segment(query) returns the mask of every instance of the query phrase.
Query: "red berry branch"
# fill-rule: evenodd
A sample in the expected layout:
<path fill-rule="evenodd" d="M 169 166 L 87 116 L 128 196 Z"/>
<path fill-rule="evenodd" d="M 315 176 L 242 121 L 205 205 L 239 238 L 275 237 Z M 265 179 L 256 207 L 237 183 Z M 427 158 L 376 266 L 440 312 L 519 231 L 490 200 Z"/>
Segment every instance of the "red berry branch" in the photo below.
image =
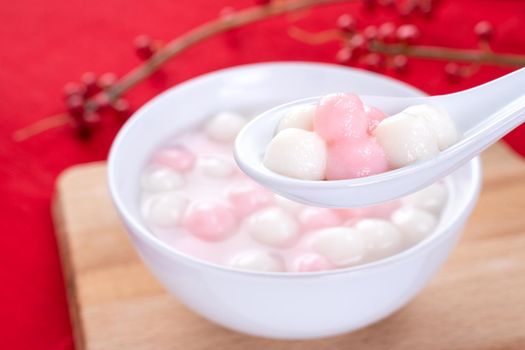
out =
<path fill-rule="evenodd" d="M 45 118 L 23 129 L 17 131 L 12 137 L 17 141 L 21 141 L 49 129 L 69 124 L 75 128 L 78 136 L 84 138 L 89 137 L 98 125 L 101 111 L 108 109 L 121 114 L 129 114 L 129 104 L 121 98 L 127 91 L 157 71 L 165 63 L 175 56 L 200 42 L 220 33 L 269 18 L 317 6 L 341 2 L 353 2 L 357 0 L 294 0 L 290 1 L 276 0 L 257 0 L 255 6 L 236 12 L 228 13 L 193 29 L 163 45 L 144 36 L 136 38 L 135 43 L 136 53 L 144 62 L 118 80 L 107 76 L 97 77 L 90 73 L 86 73 L 79 84 L 71 83 L 66 86 L 65 93 L 67 112 Z"/>
<path fill-rule="evenodd" d="M 135 50 L 142 63 L 119 79 L 114 74 L 108 73 L 98 76 L 92 73 L 85 73 L 78 83 L 67 83 L 64 89 L 66 112 L 45 118 L 16 132 L 12 137 L 17 141 L 24 140 L 49 129 L 71 124 L 80 138 L 88 138 L 99 125 L 103 113 L 110 112 L 122 120 L 130 115 L 130 105 L 123 97 L 126 92 L 161 68 L 163 64 L 187 49 L 215 35 L 272 17 L 294 12 L 318 6 L 340 2 L 353 2 L 359 0 L 254 0 L 256 5 L 241 11 L 235 11 L 230 8 L 224 9 L 216 19 L 197 27 L 165 44 L 154 40 L 146 36 L 140 36 L 135 39 Z M 344 14 L 337 19 L 336 28 L 316 33 L 308 32 L 293 25 L 289 30 L 289 35 L 296 39 L 313 45 L 317 45 L 332 41 L 338 41 L 342 45 L 335 58 L 341 64 L 356 64 L 372 70 L 391 69 L 400 73 L 405 71 L 410 57 L 445 60 L 450 62 L 445 66 L 445 72 L 450 81 L 457 81 L 474 73 L 481 64 L 491 64 L 511 66 L 525 66 L 525 56 L 497 53 L 493 52 L 489 45 L 494 33 L 493 27 L 486 21 L 479 22 L 474 29 L 479 41 L 479 50 L 455 49 L 444 47 L 416 45 L 420 28 L 409 24 L 397 26 L 389 21 L 378 26 L 370 25 L 360 29 L 356 20 L 350 14 Z M 436 0 L 404 0 L 399 3 L 394 0 L 360 0 L 365 11 L 372 12 L 380 8 L 397 11 L 400 16 L 431 16 Z M 461 66 L 455 62 L 467 62 L 470 66 Z"/>
<path fill-rule="evenodd" d="M 456 82 L 475 73 L 482 64 L 520 67 L 525 65 L 525 56 L 506 53 L 495 53 L 490 46 L 490 42 L 494 34 L 493 26 L 487 21 L 481 21 L 474 26 L 474 33 L 478 38 L 479 49 L 458 49 L 438 46 L 418 45 L 417 40 L 421 30 L 413 24 L 402 24 L 398 26 L 391 22 L 386 22 L 379 25 L 371 25 L 360 28 L 354 18 L 348 14 L 342 14 L 336 22 L 336 28 L 314 33 L 306 31 L 295 26 L 290 27 L 288 32 L 291 37 L 314 46 L 334 41 L 339 42 L 341 47 L 335 56 L 336 61 L 342 64 L 355 64 L 371 70 L 392 69 L 399 73 L 405 72 L 410 57 L 450 61 L 445 66 L 444 70 L 446 75 L 451 82 Z M 396 7 L 399 14 L 405 16 L 418 13 L 427 16 L 431 15 L 434 3 L 430 0 L 412 0 L 404 3 L 404 7 Z M 392 1 L 386 0 L 366 0 L 364 7 L 373 12 L 378 6 L 394 6 Z M 469 63 L 461 67 L 457 62 Z"/>

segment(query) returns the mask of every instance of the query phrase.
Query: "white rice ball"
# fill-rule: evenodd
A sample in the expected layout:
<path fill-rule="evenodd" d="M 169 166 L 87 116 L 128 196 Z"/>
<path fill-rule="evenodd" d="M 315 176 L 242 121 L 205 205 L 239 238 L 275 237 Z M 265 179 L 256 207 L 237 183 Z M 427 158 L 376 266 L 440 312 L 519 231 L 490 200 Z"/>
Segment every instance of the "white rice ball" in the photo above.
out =
<path fill-rule="evenodd" d="M 257 241 L 264 244 L 279 248 L 285 248 L 294 244 L 297 240 L 299 236 L 299 227 L 294 218 L 281 208 L 277 207 L 270 207 L 257 211 L 248 218 L 242 228 Z"/>
<path fill-rule="evenodd" d="M 236 137 L 239 132 L 246 123 L 247 121 L 243 116 L 237 113 L 229 111 L 225 111 L 217 114 L 208 120 L 204 127 L 205 132 L 209 138 L 215 141 L 222 142 L 232 142 Z"/>
<path fill-rule="evenodd" d="M 356 223 L 355 228 L 364 234 L 363 235 L 368 247 L 368 251 L 372 257 L 377 258 L 387 257 L 396 253 L 402 249 L 404 244 L 403 235 L 397 227 L 389 221 L 380 219 L 362 219 Z"/>
<path fill-rule="evenodd" d="M 285 265 L 283 260 L 278 254 L 260 251 L 248 251 L 239 254 L 232 259 L 229 264 L 232 267 L 247 270 L 265 272 L 281 272 L 285 271 Z"/>
<path fill-rule="evenodd" d="M 326 156 L 326 145 L 324 140 L 314 132 L 293 128 L 289 128 L 281 131 L 273 138 L 267 147 L 263 162 L 267 168 L 279 174 L 295 178 L 307 180 L 321 180 L 325 178 Z"/>
<path fill-rule="evenodd" d="M 217 178 L 226 178 L 232 175 L 235 171 L 234 165 L 230 162 L 224 159 L 217 157 L 198 157 L 196 168 L 202 173 L 210 177 Z"/>
<path fill-rule="evenodd" d="M 335 265 L 342 267 L 347 266 L 355 265 L 364 260 L 367 254 L 367 243 L 364 238 L 362 233 L 355 229 L 348 227 L 339 226 L 316 231 L 313 234 L 313 247 L 315 251 L 326 258 Z"/>
<path fill-rule="evenodd" d="M 434 132 L 424 120 L 407 113 L 401 112 L 383 120 L 379 124 L 373 132 L 382 147 L 391 166 L 395 168 L 403 167 L 419 160 L 427 159 L 436 156 L 439 152 L 438 144 L 436 136 Z"/>
<path fill-rule="evenodd" d="M 179 225 L 188 204 L 188 199 L 178 192 L 167 192 L 169 193 L 160 194 L 147 198 L 142 205 L 142 214 L 148 224 L 158 227 L 169 228 Z"/>
<path fill-rule="evenodd" d="M 439 214 L 446 203 L 447 198 L 447 194 L 446 187 L 441 183 L 435 183 L 419 191 L 412 194 L 406 196 L 401 199 L 403 204 L 419 208 L 430 212 L 434 214 Z"/>
<path fill-rule="evenodd" d="M 392 213 L 391 220 L 401 231 L 405 235 L 406 239 L 410 244 L 414 244 L 429 236 L 437 226 L 438 222 L 437 218 L 432 214 L 427 211 L 421 209 L 408 206 L 405 206 Z"/>
<path fill-rule="evenodd" d="M 141 186 L 143 190 L 149 192 L 154 193 L 170 191 L 176 190 L 182 188 L 185 184 L 185 179 L 184 175 L 178 172 L 168 168 L 164 167 L 151 167 L 146 169 L 143 173 L 141 177 Z"/>
<path fill-rule="evenodd" d="M 313 120 L 316 109 L 316 105 L 307 105 L 306 104 L 292 107 L 287 111 L 284 117 L 280 122 L 278 126 L 278 132 L 283 130 L 287 128 L 294 128 L 303 129 L 309 131 L 313 131 Z"/>
<path fill-rule="evenodd" d="M 453 122 L 447 112 L 434 106 L 426 104 L 421 104 L 408 107 L 402 112 L 412 115 L 425 121 L 433 131 L 436 136 L 439 149 L 443 150 L 456 143 L 459 139 L 459 134 Z"/>

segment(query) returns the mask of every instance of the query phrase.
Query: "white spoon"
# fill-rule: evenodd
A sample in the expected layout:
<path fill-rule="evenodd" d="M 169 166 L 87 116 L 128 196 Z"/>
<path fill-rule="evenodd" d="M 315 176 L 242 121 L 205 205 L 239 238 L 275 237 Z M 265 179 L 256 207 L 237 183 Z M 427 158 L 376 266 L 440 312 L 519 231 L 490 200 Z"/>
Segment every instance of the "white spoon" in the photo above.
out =
<path fill-rule="evenodd" d="M 297 104 L 318 103 L 321 97 L 309 98 L 285 104 L 266 111 L 247 124 L 236 137 L 234 154 L 239 167 L 249 176 L 259 183 L 288 198 L 308 204 L 326 207 L 355 207 L 371 205 L 394 199 L 421 189 L 446 176 L 478 154 L 525 121 L 525 67 L 505 76 L 474 88 L 446 95 L 413 98 L 373 96 L 359 96 L 368 105 L 375 106 L 391 116 L 409 106 L 417 104 L 429 104 L 446 110 L 454 122 L 461 136 L 459 141 L 433 158 L 380 174 L 348 180 L 324 181 L 301 180 L 280 175 L 266 168 L 262 163 L 262 158 L 282 116 L 282 110 Z"/>

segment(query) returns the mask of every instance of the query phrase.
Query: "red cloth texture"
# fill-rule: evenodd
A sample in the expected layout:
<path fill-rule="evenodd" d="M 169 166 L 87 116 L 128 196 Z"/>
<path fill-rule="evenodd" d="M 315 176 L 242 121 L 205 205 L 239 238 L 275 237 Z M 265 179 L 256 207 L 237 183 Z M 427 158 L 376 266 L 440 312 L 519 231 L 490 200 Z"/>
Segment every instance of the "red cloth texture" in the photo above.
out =
<path fill-rule="evenodd" d="M 0 3 L 0 210 L 2 228 L 0 235 L 0 349 L 70 349 L 74 347 L 63 281 L 50 210 L 50 203 L 56 177 L 61 171 L 75 164 L 105 159 L 112 140 L 120 124 L 108 120 L 90 142 L 81 142 L 72 136 L 68 127 L 61 127 L 43 133 L 23 142 L 12 141 L 13 132 L 42 118 L 63 111 L 62 88 L 66 82 L 79 79 L 83 72 L 92 71 L 99 74 L 109 71 L 122 75 L 139 63 L 132 46 L 133 38 L 140 34 L 167 41 L 214 17 L 227 5 L 239 9 L 253 4 L 248 0 L 227 1 L 216 0 L 171 1 L 167 0 L 132 1 L 126 0 L 45 0 L 4 1 Z M 207 72 L 239 64 L 280 60 L 296 60 L 332 62 L 339 46 L 334 43 L 312 46 L 292 40 L 287 34 L 290 16 L 269 20 L 237 30 L 233 33 L 217 36 L 185 52 L 167 64 L 160 75 L 144 82 L 128 94 L 129 101 L 135 108 L 170 86 Z M 441 0 L 431 19 L 411 18 L 405 20 L 421 27 L 420 43 L 462 48 L 476 48 L 477 42 L 472 27 L 480 20 L 490 20 L 496 28 L 493 47 L 495 51 L 525 54 L 525 2 L 494 0 L 467 1 Z M 490 66 L 481 67 L 476 75 L 457 84 L 450 84 L 443 73 L 444 62 L 413 59 L 406 74 L 387 73 L 432 94 L 450 92 L 474 86 L 507 73 L 513 69 Z M 379 10 L 373 14 L 364 12 L 358 4 L 338 4 L 303 13 L 297 24 L 308 30 L 332 29 L 339 14 L 346 12 L 355 14 L 361 24 L 379 23 L 391 19 L 400 21 L 392 10 Z M 514 148 L 525 154 L 525 128 L 520 129 L 506 138 Z"/>

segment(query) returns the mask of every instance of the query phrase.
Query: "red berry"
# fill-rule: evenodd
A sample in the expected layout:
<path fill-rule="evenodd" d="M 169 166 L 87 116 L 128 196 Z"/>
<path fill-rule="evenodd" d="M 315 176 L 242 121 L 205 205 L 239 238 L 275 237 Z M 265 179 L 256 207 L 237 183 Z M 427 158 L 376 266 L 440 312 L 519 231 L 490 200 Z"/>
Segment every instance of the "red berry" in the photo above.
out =
<path fill-rule="evenodd" d="M 78 118 L 82 116 L 84 112 L 84 100 L 82 96 L 76 95 L 72 95 L 67 98 L 66 102 L 66 106 L 71 116 L 75 118 Z"/>
<path fill-rule="evenodd" d="M 337 25 L 340 30 L 344 32 L 351 33 L 355 32 L 356 28 L 356 22 L 354 18 L 351 15 L 347 14 L 342 14 L 337 20 Z"/>
<path fill-rule="evenodd" d="M 381 24 L 378 29 L 378 38 L 387 43 L 391 43 L 396 41 L 396 26 L 391 22 L 387 22 L 382 24 Z"/>
<path fill-rule="evenodd" d="M 95 112 L 90 111 L 82 115 L 82 117 L 74 118 L 72 124 L 75 130 L 77 136 L 81 139 L 87 139 L 92 136 L 92 132 L 100 126 L 101 122 L 100 116 Z"/>
<path fill-rule="evenodd" d="M 456 83 L 460 81 L 462 77 L 462 73 L 461 68 L 457 63 L 451 62 L 445 66 L 445 73 L 447 77 L 448 80 L 453 83 Z"/>
<path fill-rule="evenodd" d="M 228 6 L 223 8 L 222 8 L 219 13 L 220 18 L 229 19 L 234 15 L 235 11 L 236 10 L 232 7 Z"/>
<path fill-rule="evenodd" d="M 376 39 L 378 35 L 378 31 L 377 27 L 373 25 L 369 25 L 362 32 L 364 37 L 368 40 L 372 40 Z"/>
<path fill-rule="evenodd" d="M 405 42 L 411 42 L 419 37 L 419 29 L 414 25 L 409 24 L 405 24 L 400 26 L 399 26 L 396 31 L 396 35 L 399 40 Z"/>
<path fill-rule="evenodd" d="M 95 97 L 94 95 L 93 100 L 96 106 L 96 110 L 100 110 L 105 108 L 109 106 L 110 104 L 110 99 L 107 93 L 103 92 L 99 92 Z"/>
<path fill-rule="evenodd" d="M 130 114 L 131 109 L 130 108 L 129 102 L 124 99 L 117 99 L 112 105 L 113 110 L 117 113 L 118 116 L 123 117 L 128 117 Z"/>
<path fill-rule="evenodd" d="M 72 96 L 75 95 L 83 97 L 85 93 L 85 88 L 84 86 L 74 82 L 68 82 L 64 87 L 64 97 L 67 99 Z"/>
<path fill-rule="evenodd" d="M 354 50 L 351 48 L 347 46 L 346 46 L 342 48 L 337 52 L 336 57 L 337 62 L 344 64 L 350 62 L 354 56 L 353 53 Z"/>
<path fill-rule="evenodd" d="M 362 62 L 365 66 L 367 68 L 373 70 L 378 70 L 382 68 L 383 66 L 383 57 L 380 55 L 376 53 L 369 53 L 363 58 Z"/>
<path fill-rule="evenodd" d="M 136 54 L 137 54 L 140 59 L 146 60 L 150 58 L 154 53 L 155 51 L 154 47 L 153 42 L 148 36 L 144 35 L 139 35 L 141 36 L 136 37 L 134 42 Z"/>
<path fill-rule="evenodd" d="M 100 90 L 98 85 L 97 78 L 95 74 L 91 72 L 87 72 L 82 75 L 81 80 L 85 88 L 85 96 L 89 97 L 92 96 Z"/>
<path fill-rule="evenodd" d="M 354 57 L 358 57 L 362 55 L 363 54 L 368 52 L 368 42 L 362 34 L 354 34 L 350 39 L 348 43 L 349 48 L 351 48 L 353 52 L 354 53 L 352 53 Z"/>
<path fill-rule="evenodd" d="M 84 122 L 85 125 L 92 130 L 99 127 L 101 122 L 101 118 L 100 117 L 97 113 L 93 112 L 89 112 L 85 114 L 83 118 Z"/>
<path fill-rule="evenodd" d="M 396 72 L 401 73 L 406 71 L 407 67 L 408 60 L 406 56 L 404 55 L 397 55 L 392 58 L 392 66 Z"/>
<path fill-rule="evenodd" d="M 105 73 L 101 75 L 98 80 L 98 86 L 103 89 L 106 89 L 112 86 L 116 83 L 117 79 L 117 76 L 113 73 Z"/>
<path fill-rule="evenodd" d="M 477 35 L 480 40 L 488 41 L 489 40 L 493 37 L 494 31 L 493 27 L 491 23 L 487 21 L 480 21 L 475 25 L 474 30 L 475 34 Z"/>

